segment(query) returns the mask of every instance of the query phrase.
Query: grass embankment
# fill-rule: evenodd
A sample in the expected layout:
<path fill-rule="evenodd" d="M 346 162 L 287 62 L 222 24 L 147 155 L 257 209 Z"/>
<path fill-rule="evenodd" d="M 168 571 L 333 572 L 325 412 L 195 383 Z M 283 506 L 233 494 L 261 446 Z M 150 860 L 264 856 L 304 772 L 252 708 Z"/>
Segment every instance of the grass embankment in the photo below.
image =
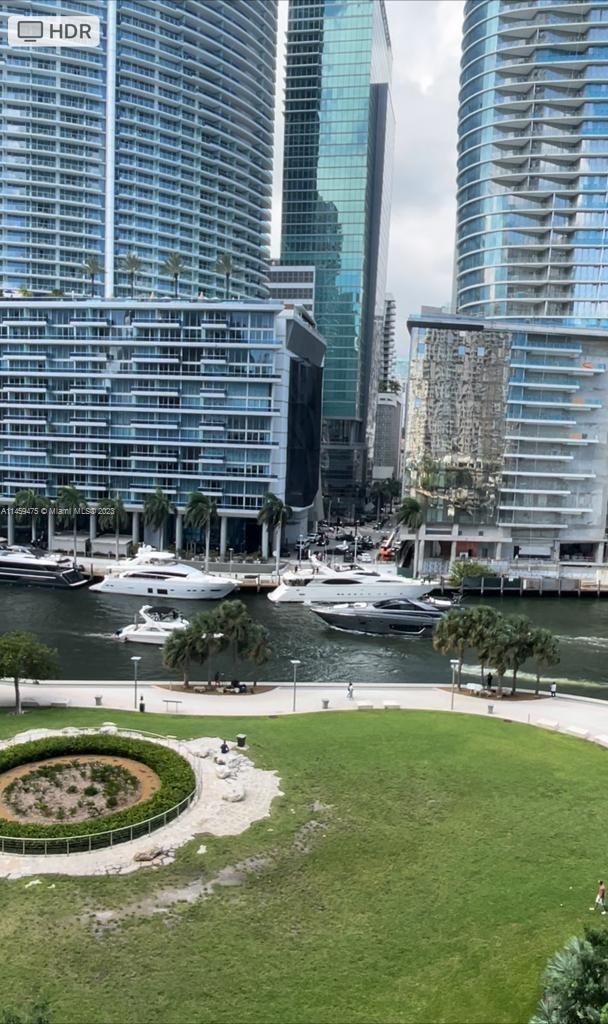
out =
<path fill-rule="evenodd" d="M 4 950 L 0 1007 L 22 1007 L 26 995 L 50 1000 L 55 1024 L 175 1024 L 331 1022 L 521 1024 L 536 1005 L 540 975 L 547 959 L 570 935 L 581 932 L 598 876 L 608 875 L 603 815 L 608 759 L 604 750 L 573 739 L 499 721 L 423 712 L 313 715 L 272 720 L 146 716 L 111 711 L 114 721 L 185 737 L 247 732 L 256 764 L 280 771 L 285 797 L 275 802 L 272 816 L 238 837 L 204 838 L 208 852 L 198 856 L 199 839 L 181 851 L 174 866 L 112 878 L 54 878 L 26 890 L 24 881 L 0 881 L 0 946 Z M 268 857 L 267 864 L 236 887 L 215 889 L 211 898 L 174 906 L 167 918 L 132 911 L 115 930 L 96 935 L 87 913 L 153 900 L 156 892 L 217 875 L 218 870 L 250 856 Z M 24 720 L 0 715 L 0 737 L 23 728 L 99 723 L 95 711 L 30 712 Z M 311 810 L 313 800 L 330 808 Z"/>

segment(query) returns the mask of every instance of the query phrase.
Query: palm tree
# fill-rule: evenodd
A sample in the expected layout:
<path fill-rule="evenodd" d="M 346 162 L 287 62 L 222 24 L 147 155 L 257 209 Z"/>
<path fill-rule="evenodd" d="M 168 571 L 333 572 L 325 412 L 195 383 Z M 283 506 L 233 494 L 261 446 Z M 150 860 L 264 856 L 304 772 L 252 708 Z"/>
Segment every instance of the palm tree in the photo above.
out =
<path fill-rule="evenodd" d="M 531 656 L 535 662 L 536 674 L 536 694 L 539 694 L 541 670 L 557 664 L 560 660 L 559 648 L 559 644 L 557 640 L 550 630 L 540 627 L 531 630 L 530 634 L 531 648 Z"/>
<path fill-rule="evenodd" d="M 174 298 L 178 299 L 179 279 L 184 270 L 186 265 L 184 260 L 180 254 L 175 252 L 170 254 L 162 265 L 161 270 L 163 274 L 173 279 L 174 285 Z"/>
<path fill-rule="evenodd" d="M 69 486 L 59 488 L 57 499 L 57 521 L 59 526 L 68 526 L 72 523 L 73 531 L 73 558 L 75 564 L 77 557 L 77 523 L 80 506 L 83 504 L 83 497 L 76 487 Z"/>
<path fill-rule="evenodd" d="M 18 292 L 21 297 L 25 298 L 32 297 L 32 292 L 27 286 L 23 285 L 19 287 Z"/>
<path fill-rule="evenodd" d="M 224 253 L 219 256 L 215 266 L 216 273 L 223 275 L 225 280 L 225 300 L 230 299 L 230 282 L 233 271 L 233 261 L 231 255 L 226 253 Z"/>
<path fill-rule="evenodd" d="M 208 571 L 209 565 L 210 534 L 211 524 L 217 513 L 217 506 L 215 501 L 199 491 L 191 492 L 186 508 L 184 519 L 186 525 L 198 529 L 205 529 L 205 570 Z"/>
<path fill-rule="evenodd" d="M 214 611 L 199 613 L 191 622 L 191 626 L 195 631 L 198 637 L 196 648 L 196 660 L 201 664 L 208 663 L 207 683 L 210 687 L 211 677 L 211 657 L 223 650 L 227 643 L 227 639 L 221 631 L 219 619 L 219 608 Z"/>
<path fill-rule="evenodd" d="M 463 610 L 453 609 L 436 624 L 432 639 L 433 647 L 444 655 L 455 654 L 458 660 L 457 683 L 459 690 L 461 686 L 461 678 L 465 652 L 467 648 L 472 646 L 473 626 L 473 608 Z"/>
<path fill-rule="evenodd" d="M 102 529 L 110 529 L 114 526 L 115 530 L 116 558 L 118 563 L 120 545 L 119 538 L 121 526 L 125 526 L 128 520 L 127 514 L 122 500 L 118 495 L 113 498 L 107 498 L 103 500 L 102 510 L 99 514 L 98 520 L 99 524 Z"/>
<path fill-rule="evenodd" d="M 14 500 L 14 506 L 23 510 L 14 516 L 18 522 L 24 522 L 29 514 L 31 526 L 31 541 L 34 545 L 36 540 L 38 512 L 43 509 L 49 509 L 51 504 L 45 497 L 40 495 L 32 489 L 23 489 L 15 493 Z"/>
<path fill-rule="evenodd" d="M 471 609 L 471 633 L 470 637 L 471 645 L 476 652 L 480 662 L 481 684 L 485 687 L 485 669 L 490 653 L 493 635 L 501 618 L 500 614 L 494 609 L 487 606 L 477 606 Z"/>
<path fill-rule="evenodd" d="M 95 280 L 97 276 L 103 272 L 103 265 L 97 256 L 91 255 L 84 260 L 83 267 L 90 279 L 91 285 L 91 297 L 93 297 L 95 293 Z"/>
<path fill-rule="evenodd" d="M 376 499 L 376 519 L 380 518 L 381 507 L 383 507 L 384 501 L 389 495 L 387 486 L 388 482 L 387 480 L 378 480 L 373 483 L 370 492 L 371 499 Z"/>
<path fill-rule="evenodd" d="M 171 505 L 168 496 L 164 494 L 161 488 L 157 488 L 156 491 L 146 497 L 143 508 L 143 516 L 144 524 L 159 532 L 160 536 L 160 548 L 162 549 L 164 545 L 164 532 L 165 526 L 171 512 Z"/>
<path fill-rule="evenodd" d="M 257 517 L 257 522 L 262 525 L 266 525 L 269 531 L 274 531 L 275 537 L 276 574 L 279 575 L 280 567 L 280 558 L 281 538 L 282 528 L 288 521 L 292 514 L 292 509 L 287 505 L 276 495 L 269 491 L 265 497 L 264 502 Z"/>
<path fill-rule="evenodd" d="M 143 265 L 143 261 L 135 254 L 129 254 L 122 259 L 122 269 L 129 276 L 130 290 L 130 295 L 132 299 L 134 298 L 135 286 L 135 277 L 141 272 Z"/>
<path fill-rule="evenodd" d="M 521 665 L 532 655 L 532 649 L 530 621 L 526 616 L 516 615 L 507 617 L 506 625 L 511 637 L 509 666 L 512 670 L 512 686 L 511 695 L 515 695 L 517 683 L 517 674 Z"/>
<path fill-rule="evenodd" d="M 249 640 L 249 645 L 246 655 L 247 659 L 258 667 L 268 662 L 272 655 L 272 649 L 270 645 L 270 635 L 267 629 L 260 624 L 255 623 L 251 626 Z M 255 670 L 254 672 L 254 687 L 257 682 Z"/>
<path fill-rule="evenodd" d="M 416 577 L 419 571 L 420 551 L 420 530 L 424 523 L 425 519 L 425 506 L 415 498 L 410 496 L 404 498 L 400 506 L 397 511 L 396 520 L 397 525 L 403 525 L 409 530 L 417 534 L 414 544 L 413 576 Z"/>
<path fill-rule="evenodd" d="M 242 601 L 238 600 L 223 601 L 217 611 L 215 620 L 217 631 L 223 634 L 226 644 L 230 647 L 233 664 L 233 672 L 236 672 L 237 661 L 239 656 L 247 651 L 250 644 L 251 632 L 253 624 Z"/>
<path fill-rule="evenodd" d="M 511 664 L 513 645 L 513 635 L 505 620 L 500 619 L 493 633 L 488 655 L 488 661 L 490 665 L 496 672 L 498 678 L 498 682 L 496 690 L 498 696 L 502 696 L 502 689 L 504 676 Z"/>
<path fill-rule="evenodd" d="M 165 642 L 163 649 L 163 663 L 167 668 L 181 670 L 183 683 L 186 688 L 190 685 L 190 670 L 192 661 L 196 660 L 198 656 L 200 637 L 198 631 L 191 625 L 186 628 L 173 631 Z"/>

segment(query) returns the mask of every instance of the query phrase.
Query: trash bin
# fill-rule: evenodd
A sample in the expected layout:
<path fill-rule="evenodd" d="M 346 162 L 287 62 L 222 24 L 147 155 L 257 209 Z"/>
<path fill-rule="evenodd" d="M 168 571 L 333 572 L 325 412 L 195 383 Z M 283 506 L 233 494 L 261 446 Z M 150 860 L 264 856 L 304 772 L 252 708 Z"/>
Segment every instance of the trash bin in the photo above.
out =
<path fill-rule="evenodd" d="M 322 708 L 324 709 L 328 709 L 329 707 L 329 698 L 322 698 Z"/>
<path fill-rule="evenodd" d="M 145 712 L 145 702 L 143 696 L 141 696 L 139 702 L 139 712 Z"/>
<path fill-rule="evenodd" d="M 237 747 L 242 748 L 244 748 L 246 744 L 246 734 L 238 734 L 236 738 L 237 742 Z"/>
<path fill-rule="evenodd" d="M 93 698 L 95 699 L 95 704 L 96 706 L 100 706 L 102 705 L 103 695 L 97 695 Z"/>
<path fill-rule="evenodd" d="M 488 704 L 487 711 L 488 709 L 488 714 L 493 714 L 494 710 L 494 704 Z"/>

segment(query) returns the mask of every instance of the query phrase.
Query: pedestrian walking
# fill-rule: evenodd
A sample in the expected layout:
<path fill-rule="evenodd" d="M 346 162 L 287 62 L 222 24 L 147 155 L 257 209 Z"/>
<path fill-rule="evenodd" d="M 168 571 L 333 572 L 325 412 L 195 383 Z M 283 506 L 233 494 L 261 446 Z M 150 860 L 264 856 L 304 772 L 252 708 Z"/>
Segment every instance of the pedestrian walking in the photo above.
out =
<path fill-rule="evenodd" d="M 598 887 L 594 906 L 589 909 L 594 912 L 599 906 L 602 914 L 606 914 L 605 904 L 606 888 L 603 880 L 599 880 Z"/>
<path fill-rule="evenodd" d="M 552 698 L 556 697 L 557 691 L 557 684 L 553 681 L 550 685 L 550 694 Z"/>
<path fill-rule="evenodd" d="M 347 698 L 352 700 L 354 695 L 353 685 L 350 681 L 347 686 Z"/>

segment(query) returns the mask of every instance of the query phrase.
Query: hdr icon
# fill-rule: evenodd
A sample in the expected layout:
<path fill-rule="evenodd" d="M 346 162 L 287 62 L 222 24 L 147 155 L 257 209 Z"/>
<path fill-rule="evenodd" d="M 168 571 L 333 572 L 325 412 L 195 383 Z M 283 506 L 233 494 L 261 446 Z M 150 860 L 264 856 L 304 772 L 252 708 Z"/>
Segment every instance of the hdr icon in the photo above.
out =
<path fill-rule="evenodd" d="M 8 19 L 8 42 L 10 47 L 36 46 L 51 47 L 63 46 L 80 47 L 95 47 L 100 45 L 100 22 L 97 16 L 80 15 L 45 17 L 26 17 L 11 15 Z"/>

